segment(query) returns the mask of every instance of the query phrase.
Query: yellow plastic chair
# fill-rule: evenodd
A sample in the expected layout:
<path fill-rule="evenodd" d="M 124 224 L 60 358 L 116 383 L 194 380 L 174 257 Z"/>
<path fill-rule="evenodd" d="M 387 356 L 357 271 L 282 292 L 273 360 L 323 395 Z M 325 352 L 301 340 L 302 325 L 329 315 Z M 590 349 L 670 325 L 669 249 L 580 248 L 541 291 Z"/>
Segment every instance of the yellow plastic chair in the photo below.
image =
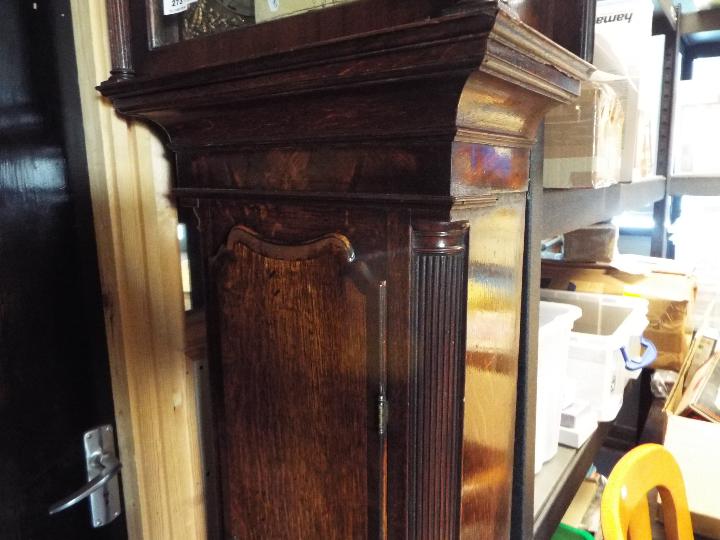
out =
<path fill-rule="evenodd" d="M 667 540 L 689 540 L 694 539 L 683 478 L 678 465 L 673 457 L 663 446 L 655 444 L 647 444 L 636 447 L 626 454 L 616 465 L 610 475 L 602 497 L 601 506 L 601 522 L 605 540 L 652 540 L 651 523 L 648 501 L 648 492 L 656 487 L 662 500 L 662 507 L 666 536 Z"/>

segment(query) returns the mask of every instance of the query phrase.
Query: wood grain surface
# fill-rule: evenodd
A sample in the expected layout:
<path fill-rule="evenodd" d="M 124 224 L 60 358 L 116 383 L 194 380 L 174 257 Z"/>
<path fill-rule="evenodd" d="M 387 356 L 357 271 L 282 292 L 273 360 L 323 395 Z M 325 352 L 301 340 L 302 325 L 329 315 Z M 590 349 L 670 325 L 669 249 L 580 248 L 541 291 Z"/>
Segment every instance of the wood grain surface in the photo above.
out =
<path fill-rule="evenodd" d="M 378 506 L 384 485 L 377 406 L 382 388 L 379 313 L 371 307 L 382 308 L 369 269 L 355 269 L 355 279 L 351 267 L 361 265 L 348 239 L 335 233 L 294 245 L 267 241 L 246 227 L 236 227 L 230 232 L 224 249 L 214 261 L 213 278 L 217 288 L 223 393 L 220 453 L 227 533 L 240 538 L 362 538 L 379 535 L 384 515 Z"/>
<path fill-rule="evenodd" d="M 333 253 L 333 244 L 319 245 L 317 255 L 298 260 L 270 259 L 246 247 L 232 248 L 235 256 L 218 274 L 220 309 L 225 317 L 220 330 L 223 337 L 224 429 L 227 434 L 224 476 L 228 494 L 228 531 L 239 538 L 286 538 L 314 536 L 321 538 L 357 538 L 367 536 L 367 418 L 365 358 L 365 329 L 354 320 L 364 321 L 365 301 L 352 284 L 345 283 L 342 272 L 348 253 Z M 346 437 L 334 436 L 342 428 Z M 343 251 L 342 239 L 334 236 Z M 343 429 L 350 423 L 352 430 Z"/>
<path fill-rule="evenodd" d="M 160 125 L 178 165 L 174 194 L 197 213 L 206 264 L 208 340 L 220 469 L 208 479 L 221 486 L 225 536 L 242 538 L 507 538 L 509 534 L 525 204 L 530 149 L 540 120 L 551 105 L 571 100 L 593 68 L 530 27 L 497 2 L 438 0 L 362 1 L 200 39 L 151 49 L 142 2 L 127 1 L 136 30 L 131 39 L 136 78 L 103 83 L 100 89 L 121 113 Z M 540 28 L 549 28 L 539 1 L 516 2 L 520 15 Z"/>
<path fill-rule="evenodd" d="M 510 502 L 513 467 L 518 347 L 519 343 L 519 305 L 521 291 L 525 198 L 523 193 L 515 194 L 509 193 L 499 197 L 497 206 L 472 212 L 456 211 L 454 219 L 466 219 L 469 225 L 467 317 L 462 465 L 461 538 L 509 538 Z"/>
<path fill-rule="evenodd" d="M 464 313 L 465 307 L 467 222 L 443 223 L 417 221 L 413 227 L 413 254 L 412 287 L 416 296 L 412 300 L 413 351 L 410 413 L 413 418 L 410 489 L 415 513 L 409 527 L 409 537 L 419 539 L 458 538 L 460 483 L 464 365 Z"/>

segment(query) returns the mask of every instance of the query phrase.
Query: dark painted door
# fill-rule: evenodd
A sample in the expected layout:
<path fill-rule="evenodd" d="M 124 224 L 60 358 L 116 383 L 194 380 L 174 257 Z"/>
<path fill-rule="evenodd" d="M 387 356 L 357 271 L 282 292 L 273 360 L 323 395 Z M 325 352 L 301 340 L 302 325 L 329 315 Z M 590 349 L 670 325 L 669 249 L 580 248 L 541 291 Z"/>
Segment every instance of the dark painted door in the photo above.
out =
<path fill-rule="evenodd" d="M 0 5 L 0 539 L 126 539 L 123 517 L 104 528 L 92 529 L 87 501 L 57 515 L 47 516 L 47 506 L 83 485 L 85 478 L 82 432 L 97 425 L 114 422 L 85 159 L 68 0 L 1 0 Z"/>

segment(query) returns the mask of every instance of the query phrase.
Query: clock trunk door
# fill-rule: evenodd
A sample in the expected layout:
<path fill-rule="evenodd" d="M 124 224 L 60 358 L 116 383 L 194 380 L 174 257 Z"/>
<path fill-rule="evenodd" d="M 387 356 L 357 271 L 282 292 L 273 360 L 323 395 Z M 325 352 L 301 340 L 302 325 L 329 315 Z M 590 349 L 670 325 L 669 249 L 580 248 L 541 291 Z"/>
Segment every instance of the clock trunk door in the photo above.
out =
<path fill-rule="evenodd" d="M 384 369 L 385 282 L 374 278 L 368 266 L 358 259 L 351 241 L 337 232 L 294 243 L 270 242 L 243 225 L 233 228 L 211 266 L 215 307 L 210 325 L 215 328 L 218 361 L 213 365 L 225 537 L 241 539 L 321 538 L 326 539 L 376 538 L 384 536 Z"/>

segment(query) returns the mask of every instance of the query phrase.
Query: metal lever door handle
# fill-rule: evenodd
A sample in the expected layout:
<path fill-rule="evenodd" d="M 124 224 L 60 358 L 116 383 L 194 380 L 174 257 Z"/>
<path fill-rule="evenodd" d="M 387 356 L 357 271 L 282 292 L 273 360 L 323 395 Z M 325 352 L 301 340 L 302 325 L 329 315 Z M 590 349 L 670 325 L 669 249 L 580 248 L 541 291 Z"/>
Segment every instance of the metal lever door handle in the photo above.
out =
<path fill-rule="evenodd" d="M 108 483 L 120 470 L 122 466 L 120 462 L 112 455 L 104 454 L 98 458 L 99 463 L 103 470 L 103 472 L 90 481 L 81 488 L 68 496 L 50 506 L 48 514 L 52 515 L 62 511 L 74 505 L 88 497 Z"/>

